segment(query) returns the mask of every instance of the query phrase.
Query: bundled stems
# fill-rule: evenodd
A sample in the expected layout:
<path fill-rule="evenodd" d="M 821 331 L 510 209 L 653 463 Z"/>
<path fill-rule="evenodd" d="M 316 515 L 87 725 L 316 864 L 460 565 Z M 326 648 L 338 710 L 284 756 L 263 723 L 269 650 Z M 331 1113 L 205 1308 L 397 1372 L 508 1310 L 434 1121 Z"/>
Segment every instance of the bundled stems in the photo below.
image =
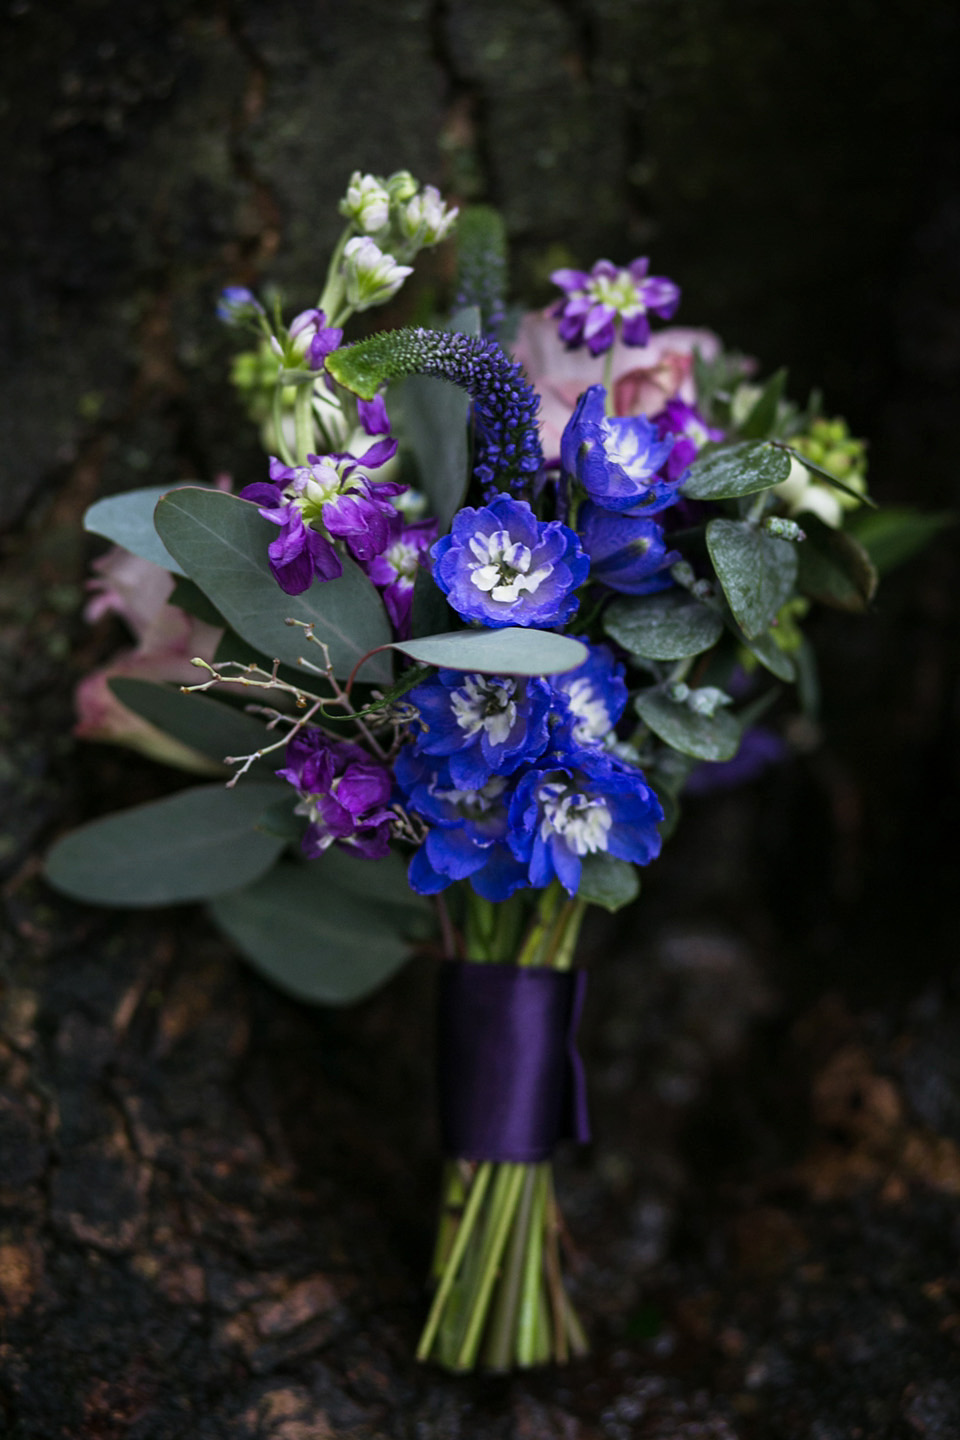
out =
<path fill-rule="evenodd" d="M 498 1371 L 567 1361 L 588 1351 L 586 1336 L 563 1282 L 560 1247 L 561 1226 L 550 1162 L 528 1163 L 452 1160 L 446 1163 L 433 1274 L 437 1288 L 416 1356 L 422 1361 L 432 1360 L 453 1371 L 470 1371 L 479 1365 Z M 522 936 L 522 910 L 512 901 L 496 905 L 470 898 L 466 922 L 466 947 L 469 960 L 502 964 L 505 955 L 515 954 L 517 966 L 571 967 L 585 905 L 567 898 L 556 883 L 542 893 L 537 910 Z"/>

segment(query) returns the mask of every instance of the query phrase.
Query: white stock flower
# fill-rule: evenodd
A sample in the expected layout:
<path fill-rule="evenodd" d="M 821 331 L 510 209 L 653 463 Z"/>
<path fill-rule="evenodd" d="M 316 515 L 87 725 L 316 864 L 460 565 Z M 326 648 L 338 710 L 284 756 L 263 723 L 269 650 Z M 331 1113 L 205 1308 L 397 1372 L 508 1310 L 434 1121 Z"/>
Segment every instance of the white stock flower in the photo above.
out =
<path fill-rule="evenodd" d="M 407 238 L 421 246 L 431 246 L 438 243 L 450 233 L 458 214 L 458 207 L 446 207 L 438 189 L 431 185 L 426 185 L 421 192 L 410 198 L 399 216 L 400 227 Z"/>
<path fill-rule="evenodd" d="M 397 293 L 405 278 L 412 273 L 412 267 L 398 264 L 392 255 L 383 253 L 374 241 L 368 237 L 356 237 L 348 242 L 344 250 L 344 270 L 348 301 L 359 311 L 384 303 Z"/>

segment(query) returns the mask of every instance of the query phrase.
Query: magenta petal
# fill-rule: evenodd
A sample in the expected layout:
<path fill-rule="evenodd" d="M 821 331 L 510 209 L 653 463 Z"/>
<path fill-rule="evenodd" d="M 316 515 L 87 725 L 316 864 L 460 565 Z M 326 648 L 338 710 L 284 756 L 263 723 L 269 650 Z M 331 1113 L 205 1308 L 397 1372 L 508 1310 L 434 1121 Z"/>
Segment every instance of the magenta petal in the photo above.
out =
<path fill-rule="evenodd" d="M 377 468 L 392 458 L 398 449 L 398 440 L 391 438 L 386 438 L 372 445 L 359 459 L 359 463 L 366 468 Z"/>

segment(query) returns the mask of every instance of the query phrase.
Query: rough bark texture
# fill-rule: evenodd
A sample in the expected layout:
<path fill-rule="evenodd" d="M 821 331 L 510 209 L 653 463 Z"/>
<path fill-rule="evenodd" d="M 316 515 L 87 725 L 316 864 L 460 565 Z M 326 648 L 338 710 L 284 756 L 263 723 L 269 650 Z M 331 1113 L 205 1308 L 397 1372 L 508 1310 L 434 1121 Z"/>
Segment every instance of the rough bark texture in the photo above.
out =
<path fill-rule="evenodd" d="M 594 970 L 585 1039 L 597 1143 L 560 1166 L 578 1302 L 593 1323 L 597 1357 L 563 1374 L 452 1381 L 412 1366 L 437 1185 L 428 1050 L 433 971 L 421 961 L 354 1012 L 311 1012 L 261 985 L 193 910 L 123 917 L 69 905 L 42 887 L 35 859 L 59 828 L 162 789 L 158 767 L 71 742 L 70 684 L 120 637 L 82 624 L 82 510 L 98 493 L 226 469 L 248 479 L 256 454 L 223 379 L 228 348 L 210 316 L 221 283 L 269 279 L 309 303 L 348 171 L 401 167 L 502 207 L 518 252 L 518 289 L 535 290 L 554 263 L 645 252 L 685 286 L 684 321 L 710 324 L 768 366 L 792 361 L 795 393 L 821 379 L 830 404 L 872 437 L 873 489 L 883 501 L 957 505 L 953 452 L 960 355 L 955 7 L 860 3 L 771 8 L 728 0 L 353 0 L 349 3 L 15 3 L 4 15 L 0 376 L 0 859 L 5 917 L 0 950 L 0 1421 L 11 1440 L 324 1440 L 327 1436 L 547 1440 L 907 1440 L 960 1435 L 960 1031 L 953 871 L 957 793 L 958 559 L 949 538 L 888 582 L 872 618 L 823 617 L 827 741 L 750 792 L 697 805 L 627 921 L 594 927 L 585 948 Z"/>

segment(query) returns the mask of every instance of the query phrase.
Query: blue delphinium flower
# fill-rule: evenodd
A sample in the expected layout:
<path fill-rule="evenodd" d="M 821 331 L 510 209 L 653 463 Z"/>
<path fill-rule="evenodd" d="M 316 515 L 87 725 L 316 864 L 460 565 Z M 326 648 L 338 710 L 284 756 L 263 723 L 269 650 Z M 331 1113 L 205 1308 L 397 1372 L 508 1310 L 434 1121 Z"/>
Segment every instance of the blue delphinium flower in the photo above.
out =
<path fill-rule="evenodd" d="M 553 306 L 551 313 L 559 319 L 558 333 L 569 349 L 577 349 L 585 343 L 594 356 L 610 349 L 616 339 L 616 320 L 620 320 L 622 339 L 626 345 L 641 346 L 647 343 L 650 334 L 649 313 L 669 320 L 679 305 L 680 291 L 676 284 L 665 277 L 648 275 L 649 261 L 639 257 L 626 267 L 618 267 L 607 260 L 597 261 L 590 272 L 563 268 L 552 273 L 551 278 L 565 293 L 565 297 Z"/>
<path fill-rule="evenodd" d="M 527 868 L 506 844 L 509 826 L 508 807 L 513 782 L 505 776 L 492 776 L 479 788 L 463 789 L 453 784 L 446 759 L 417 754 L 412 746 L 403 747 L 395 762 L 395 778 L 407 809 L 430 822 L 426 837 L 413 856 L 409 869 L 409 884 L 417 894 L 436 894 L 457 880 L 468 879 L 476 894 L 491 901 L 503 901 L 527 883 Z"/>
<path fill-rule="evenodd" d="M 508 775 L 547 749 L 548 723 L 552 697 L 548 684 L 542 679 L 464 673 L 441 669 L 434 677 L 413 689 L 406 698 L 415 706 L 425 727 L 415 738 L 414 748 L 418 753 L 446 757 L 452 784 L 463 789 L 478 789 L 494 774 Z"/>
<path fill-rule="evenodd" d="M 397 449 L 397 441 L 387 438 L 370 447 L 360 459 L 348 454 L 310 455 L 306 466 L 289 467 L 272 457 L 270 467 L 270 482 L 257 482 L 242 489 L 240 497 L 258 504 L 262 516 L 280 528 L 280 535 L 267 547 L 270 567 L 276 581 L 287 594 L 299 594 L 308 589 L 315 576 L 324 582 L 341 576 L 343 566 L 331 539 L 342 539 L 353 556 L 363 564 L 381 554 L 401 529 L 400 517 L 391 500 L 408 487 L 395 482 L 374 482 L 357 467 L 377 468 L 390 459 Z"/>
<path fill-rule="evenodd" d="M 542 889 L 556 877 L 571 896 L 580 886 L 582 860 L 586 855 L 604 853 L 638 864 L 646 864 L 660 854 L 661 838 L 656 826 L 665 818 L 659 800 L 639 770 L 594 747 L 572 747 L 553 750 L 520 777 L 510 804 L 508 842 L 515 857 L 526 864 L 530 886 Z"/>
<path fill-rule="evenodd" d="M 572 739 L 579 746 L 602 745 L 612 733 L 625 708 L 628 694 L 624 678 L 624 666 L 616 661 L 609 647 L 602 644 L 592 645 L 584 635 L 579 638 L 591 650 L 588 660 L 575 670 L 552 676 L 551 683 L 555 694 L 568 713 L 569 732 Z"/>
<path fill-rule="evenodd" d="M 433 546 L 434 580 L 463 619 L 491 627 L 520 626 L 549 627 L 564 624 L 576 612 L 579 603 L 575 590 L 586 579 L 590 564 L 575 533 L 561 522 L 540 522 L 528 504 L 501 493 L 486 508 L 463 508 L 454 518 L 452 530 Z"/>
<path fill-rule="evenodd" d="M 561 459 L 563 470 L 581 484 L 591 499 L 606 510 L 655 513 L 674 503 L 677 497 L 675 484 L 658 473 L 667 461 L 674 442 L 672 436 L 660 437 L 657 428 L 646 416 L 610 417 L 605 414 L 605 388 L 599 384 L 590 387 L 581 395 L 562 436 Z"/>
<path fill-rule="evenodd" d="M 294 812 L 308 817 L 309 823 L 300 844 L 307 857 L 318 858 L 333 844 L 345 851 L 373 859 L 384 857 L 389 852 L 391 827 L 394 817 L 388 806 L 392 788 L 391 773 L 355 744 L 331 740 L 316 728 L 298 732 L 285 747 L 285 766 L 275 773 L 299 791 L 300 799 Z"/>
<path fill-rule="evenodd" d="M 644 517 L 614 513 L 587 502 L 581 508 L 579 518 L 581 539 L 589 557 L 591 578 L 621 593 L 643 596 L 670 586 L 669 567 L 681 558 L 678 551 L 668 550 L 662 527 L 655 521 Z"/>
<path fill-rule="evenodd" d="M 666 463 L 666 476 L 673 481 L 679 481 L 705 444 L 723 440 L 725 432 L 721 429 L 710 426 L 696 408 L 678 399 L 673 399 L 652 419 L 662 440 L 673 437 L 673 445 Z"/>

